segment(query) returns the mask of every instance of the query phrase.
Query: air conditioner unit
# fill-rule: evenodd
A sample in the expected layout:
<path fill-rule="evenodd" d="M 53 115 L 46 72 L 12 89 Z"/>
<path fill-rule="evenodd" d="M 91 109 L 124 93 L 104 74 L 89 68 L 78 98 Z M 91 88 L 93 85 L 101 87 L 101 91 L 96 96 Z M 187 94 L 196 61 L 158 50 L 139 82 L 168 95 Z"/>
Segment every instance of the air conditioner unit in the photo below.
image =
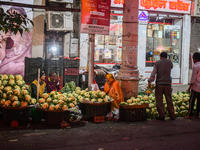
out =
<path fill-rule="evenodd" d="M 70 12 L 53 12 L 49 11 L 48 13 L 47 11 L 47 30 L 50 31 L 48 30 L 63 31 L 72 31 L 73 29 L 73 14 Z"/>
<path fill-rule="evenodd" d="M 67 3 L 73 3 L 73 0 L 50 0 L 50 2 L 54 2 Z"/>

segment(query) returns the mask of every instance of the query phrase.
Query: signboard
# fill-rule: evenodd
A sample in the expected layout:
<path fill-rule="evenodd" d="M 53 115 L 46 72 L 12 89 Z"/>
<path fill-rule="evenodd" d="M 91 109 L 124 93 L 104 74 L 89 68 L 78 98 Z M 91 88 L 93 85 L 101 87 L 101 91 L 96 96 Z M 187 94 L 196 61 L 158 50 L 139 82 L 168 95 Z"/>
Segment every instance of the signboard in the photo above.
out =
<path fill-rule="evenodd" d="M 123 8 L 124 0 L 111 0 L 111 7 L 119 7 Z"/>
<path fill-rule="evenodd" d="M 142 24 L 148 24 L 148 12 L 146 11 L 139 11 L 138 20 L 139 23 Z"/>
<path fill-rule="evenodd" d="M 171 12 L 175 13 L 190 14 L 191 2 L 192 1 L 180 0 L 140 0 L 139 7 L 139 9 L 150 10 L 154 11 Z"/>
<path fill-rule="evenodd" d="M 148 10 L 157 11 L 166 12 L 179 13 L 186 14 L 190 14 L 191 5 L 191 1 L 189 0 L 139 0 L 139 9 L 144 10 Z M 111 7 L 118 7 L 123 8 L 123 6 L 124 0 L 111 0 Z M 200 0 L 195 0 L 198 1 Z"/>
<path fill-rule="evenodd" d="M 110 8 L 111 0 L 105 0 L 107 1 L 101 0 L 82 0 L 81 9 L 81 33 L 97 34 L 108 35 L 109 35 L 110 25 Z"/>

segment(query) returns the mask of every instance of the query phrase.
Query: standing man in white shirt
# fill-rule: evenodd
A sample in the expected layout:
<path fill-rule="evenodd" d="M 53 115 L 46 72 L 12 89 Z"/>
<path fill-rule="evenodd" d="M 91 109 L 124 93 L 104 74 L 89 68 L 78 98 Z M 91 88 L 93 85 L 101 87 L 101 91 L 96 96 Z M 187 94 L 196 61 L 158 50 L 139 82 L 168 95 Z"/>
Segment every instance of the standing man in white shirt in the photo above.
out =
<path fill-rule="evenodd" d="M 200 106 L 200 53 L 196 52 L 193 55 L 193 59 L 194 65 L 192 69 L 192 74 L 191 78 L 190 85 L 187 91 L 189 91 L 189 93 L 191 89 L 191 92 L 189 103 L 189 113 L 187 117 L 185 118 L 189 119 L 193 118 L 193 112 L 194 104 L 197 97 L 197 100 L 196 113 L 194 117 L 197 118 L 199 118 Z"/>

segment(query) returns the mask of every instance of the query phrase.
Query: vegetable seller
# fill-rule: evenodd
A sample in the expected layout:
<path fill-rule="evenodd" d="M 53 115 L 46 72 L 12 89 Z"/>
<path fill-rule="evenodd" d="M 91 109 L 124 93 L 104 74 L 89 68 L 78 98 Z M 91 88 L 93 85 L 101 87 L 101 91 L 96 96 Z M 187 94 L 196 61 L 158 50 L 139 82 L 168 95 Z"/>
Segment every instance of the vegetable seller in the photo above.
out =
<path fill-rule="evenodd" d="M 163 94 L 165 95 L 167 104 L 167 108 L 169 113 L 170 119 L 173 120 L 175 119 L 174 106 L 172 101 L 172 97 L 171 78 L 170 73 L 171 75 L 171 70 L 173 67 L 173 62 L 172 64 L 171 60 L 167 59 L 167 54 L 166 52 L 162 52 L 161 54 L 160 52 L 160 60 L 158 60 L 155 64 L 152 72 L 148 81 L 148 87 L 150 87 L 152 82 L 155 80 L 155 76 L 156 78 L 156 85 L 155 92 L 156 104 L 159 115 L 160 116 L 155 119 L 164 121 L 165 119 L 165 108 L 163 102 Z"/>
<path fill-rule="evenodd" d="M 42 97 L 43 93 L 46 93 L 47 92 L 45 80 L 45 74 L 42 70 L 40 73 L 39 86 L 39 97 Z M 37 86 L 38 82 L 39 81 L 35 80 L 31 83 L 31 88 L 32 92 L 31 95 L 33 98 L 37 98 Z"/>
<path fill-rule="evenodd" d="M 59 82 L 57 78 L 57 76 L 55 72 L 51 72 L 49 75 L 49 77 L 45 80 L 47 89 L 47 93 L 50 93 L 52 91 L 59 91 L 60 90 L 59 86 Z"/>
<path fill-rule="evenodd" d="M 119 109 L 119 104 L 122 102 L 124 102 L 124 98 L 123 95 L 119 82 L 116 80 L 114 78 L 112 74 L 107 74 L 106 77 L 106 82 L 104 87 L 104 91 L 109 94 L 110 97 L 114 99 L 114 100 L 111 104 L 111 110 L 114 111 L 114 108 Z"/>

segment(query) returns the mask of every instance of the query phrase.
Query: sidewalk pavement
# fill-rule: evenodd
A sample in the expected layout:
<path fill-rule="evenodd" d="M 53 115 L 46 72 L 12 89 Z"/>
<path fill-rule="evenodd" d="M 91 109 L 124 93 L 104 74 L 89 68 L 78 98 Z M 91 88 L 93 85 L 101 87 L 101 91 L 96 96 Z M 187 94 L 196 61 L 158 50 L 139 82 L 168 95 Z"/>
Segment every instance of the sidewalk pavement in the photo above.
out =
<path fill-rule="evenodd" d="M 20 149 L 31 150 L 42 150 L 46 149 L 51 150 L 114 150 L 189 150 L 199 150 L 200 146 L 200 119 L 177 119 L 173 121 L 169 120 L 164 121 L 152 120 L 132 122 L 110 122 L 106 121 L 102 123 L 93 123 L 87 122 L 84 126 L 78 127 L 74 127 L 65 129 L 45 128 L 34 128 L 30 126 L 24 129 L 18 130 L 5 130 L 0 132 L 0 150 L 8 150 L 12 149 L 16 150 Z"/>

